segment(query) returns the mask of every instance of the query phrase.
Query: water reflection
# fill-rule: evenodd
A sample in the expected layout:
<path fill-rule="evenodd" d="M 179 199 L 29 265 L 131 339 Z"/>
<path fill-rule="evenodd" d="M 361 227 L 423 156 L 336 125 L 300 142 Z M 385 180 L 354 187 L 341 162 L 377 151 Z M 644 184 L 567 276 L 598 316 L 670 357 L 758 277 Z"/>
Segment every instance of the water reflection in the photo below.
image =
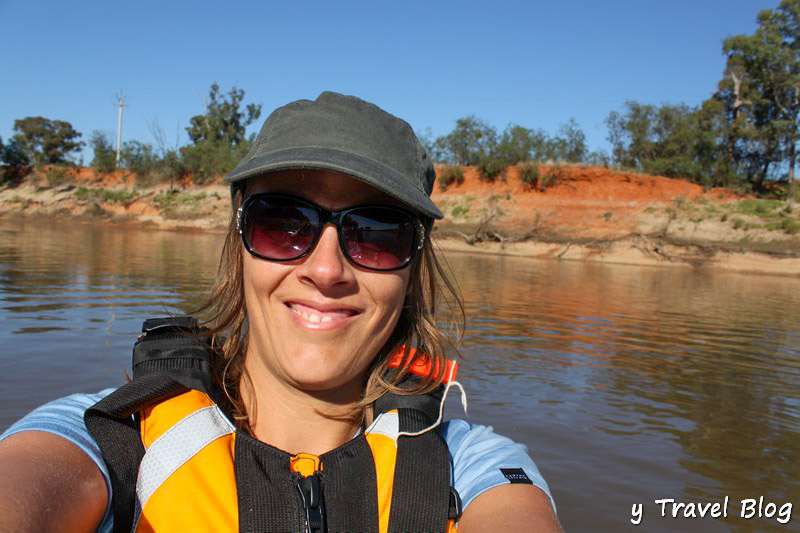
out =
<path fill-rule="evenodd" d="M 626 497 L 616 497 L 615 529 L 623 526 L 631 505 L 669 496 L 680 501 L 717 501 L 728 495 L 734 500 L 762 495 L 773 501 L 799 501 L 798 466 L 792 458 L 800 456 L 798 397 L 800 340 L 800 280 L 658 269 L 454 255 L 448 259 L 460 278 L 470 322 L 464 348 L 469 361 L 462 374 L 483 385 L 473 392 L 473 405 L 496 405 L 521 422 L 514 427 L 547 456 L 542 469 L 558 468 L 551 476 L 562 503 L 587 510 L 583 518 L 571 515 L 563 521 L 579 530 L 597 529 L 597 516 L 609 515 L 609 497 L 593 499 L 590 495 L 609 492 L 609 478 Z M 727 522 L 682 521 L 679 530 L 786 530 L 786 527 L 728 518 Z M 675 522 L 648 520 L 646 531 L 677 530 Z M 567 416 L 564 432 L 540 431 L 562 421 Z M 479 407 L 478 417 L 496 421 L 496 415 Z M 568 433 L 587 436 L 581 445 L 573 442 Z M 599 468 L 584 464 L 588 462 L 610 463 Z M 509 399 L 497 401 L 499 390 Z"/>
<path fill-rule="evenodd" d="M 631 504 L 644 503 L 643 531 L 796 531 L 800 515 L 788 527 L 765 521 L 743 521 L 732 507 L 728 520 L 676 520 L 658 517 L 653 499 L 674 498 L 680 501 L 714 501 L 764 496 L 773 501 L 800 504 L 800 468 L 794 458 L 800 456 L 800 314 L 800 280 L 666 269 L 638 268 L 450 253 L 448 259 L 464 294 L 468 320 L 461 377 L 470 395 L 470 420 L 494 425 L 497 430 L 527 444 L 553 488 L 564 525 L 571 531 L 624 531 L 630 527 Z M 196 309 L 214 276 L 221 235 L 58 222 L 47 224 L 4 221 L 0 223 L 0 372 L 2 383 L 0 428 L 41 402 L 79 390 L 90 391 L 122 383 L 129 364 L 131 346 L 145 316 Z M 455 400 L 447 409 L 458 416 Z"/>

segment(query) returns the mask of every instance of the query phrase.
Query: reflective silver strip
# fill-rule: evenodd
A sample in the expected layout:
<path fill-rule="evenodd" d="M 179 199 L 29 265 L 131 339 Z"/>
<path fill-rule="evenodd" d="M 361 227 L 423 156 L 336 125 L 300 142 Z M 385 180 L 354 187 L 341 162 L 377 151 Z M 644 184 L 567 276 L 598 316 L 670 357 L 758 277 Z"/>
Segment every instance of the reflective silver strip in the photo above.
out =
<path fill-rule="evenodd" d="M 380 414 L 370 426 L 365 430 L 365 434 L 380 434 L 391 438 L 396 444 L 397 442 L 399 430 L 399 416 L 397 412 L 391 411 Z"/>
<path fill-rule="evenodd" d="M 137 527 L 141 511 L 154 492 L 179 468 L 211 442 L 225 435 L 233 433 L 235 428 L 215 405 L 203 408 L 188 415 L 160 436 L 147 450 L 141 462 L 136 485 L 137 502 L 133 530 Z"/>

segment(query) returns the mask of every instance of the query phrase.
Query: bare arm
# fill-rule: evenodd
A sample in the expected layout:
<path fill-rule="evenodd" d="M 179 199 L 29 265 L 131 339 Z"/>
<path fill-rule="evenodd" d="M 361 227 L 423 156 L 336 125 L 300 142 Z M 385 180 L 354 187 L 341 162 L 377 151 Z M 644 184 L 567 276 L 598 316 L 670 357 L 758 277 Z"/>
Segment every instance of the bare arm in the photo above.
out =
<path fill-rule="evenodd" d="M 103 518 L 108 499 L 106 485 L 102 474 L 93 461 L 78 447 L 64 438 L 49 433 L 37 431 L 26 431 L 14 435 L 0 442 L 0 531 L 31 532 L 47 531 L 86 532 L 95 531 Z"/>
<path fill-rule="evenodd" d="M 532 485 L 522 484 L 508 484 L 491 488 L 474 499 L 465 510 L 458 524 L 458 533 L 480 533 L 496 531 L 509 531 L 535 533 L 563 533 L 548 496 L 540 489 Z"/>

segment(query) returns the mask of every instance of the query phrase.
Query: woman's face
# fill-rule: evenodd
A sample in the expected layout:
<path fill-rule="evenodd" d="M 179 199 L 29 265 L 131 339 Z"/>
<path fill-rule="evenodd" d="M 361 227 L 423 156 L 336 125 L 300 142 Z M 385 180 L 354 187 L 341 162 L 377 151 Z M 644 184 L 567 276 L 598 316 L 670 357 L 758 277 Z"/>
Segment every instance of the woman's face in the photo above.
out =
<path fill-rule="evenodd" d="M 351 264 L 342 253 L 335 226 L 327 225 L 311 254 L 296 261 L 281 263 L 254 258 L 242 246 L 244 292 L 249 321 L 247 364 L 252 373 L 252 364 L 262 365 L 269 375 L 292 387 L 310 391 L 328 391 L 340 388 L 361 389 L 365 370 L 391 334 L 400 315 L 409 280 L 410 267 L 398 271 L 378 272 L 362 269 Z M 299 196 L 328 209 L 339 209 L 358 204 L 397 204 L 389 196 L 354 178 L 333 172 L 314 170 L 291 170 L 270 174 L 268 178 L 256 178 L 249 181 L 246 193 L 277 192 Z"/>

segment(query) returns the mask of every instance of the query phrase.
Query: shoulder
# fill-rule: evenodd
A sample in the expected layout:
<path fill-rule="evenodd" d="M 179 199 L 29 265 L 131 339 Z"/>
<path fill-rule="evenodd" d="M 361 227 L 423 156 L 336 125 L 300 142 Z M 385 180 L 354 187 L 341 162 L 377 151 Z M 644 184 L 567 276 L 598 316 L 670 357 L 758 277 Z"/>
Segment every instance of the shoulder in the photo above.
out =
<path fill-rule="evenodd" d="M 100 450 L 94 439 L 90 436 L 86 428 L 83 417 L 87 409 L 116 389 L 106 389 L 94 394 L 75 394 L 52 401 L 35 409 L 11 426 L 0 436 L 0 440 L 4 440 L 12 435 L 27 431 L 36 431 L 49 433 L 63 438 L 80 448 L 95 464 L 103 475 L 109 495 L 109 502 L 103 522 L 98 531 L 110 531 L 111 524 L 110 501 L 110 481 L 108 471 Z"/>
<path fill-rule="evenodd" d="M 72 442 L 91 455 L 98 448 L 89 435 L 83 421 L 84 414 L 87 409 L 116 389 L 106 389 L 94 394 L 75 394 L 51 401 L 33 410 L 11 426 L 0 436 L 0 441 L 16 433 L 33 430 L 52 433 L 63 437 Z"/>
<path fill-rule="evenodd" d="M 480 494 L 494 487 L 511 483 L 528 483 L 538 487 L 546 493 L 555 509 L 555 505 L 546 482 L 529 454 L 526 446 L 494 432 L 491 426 L 475 425 L 459 419 L 444 422 L 438 431 L 447 443 L 451 459 L 452 482 L 461 497 L 464 508 Z"/>

